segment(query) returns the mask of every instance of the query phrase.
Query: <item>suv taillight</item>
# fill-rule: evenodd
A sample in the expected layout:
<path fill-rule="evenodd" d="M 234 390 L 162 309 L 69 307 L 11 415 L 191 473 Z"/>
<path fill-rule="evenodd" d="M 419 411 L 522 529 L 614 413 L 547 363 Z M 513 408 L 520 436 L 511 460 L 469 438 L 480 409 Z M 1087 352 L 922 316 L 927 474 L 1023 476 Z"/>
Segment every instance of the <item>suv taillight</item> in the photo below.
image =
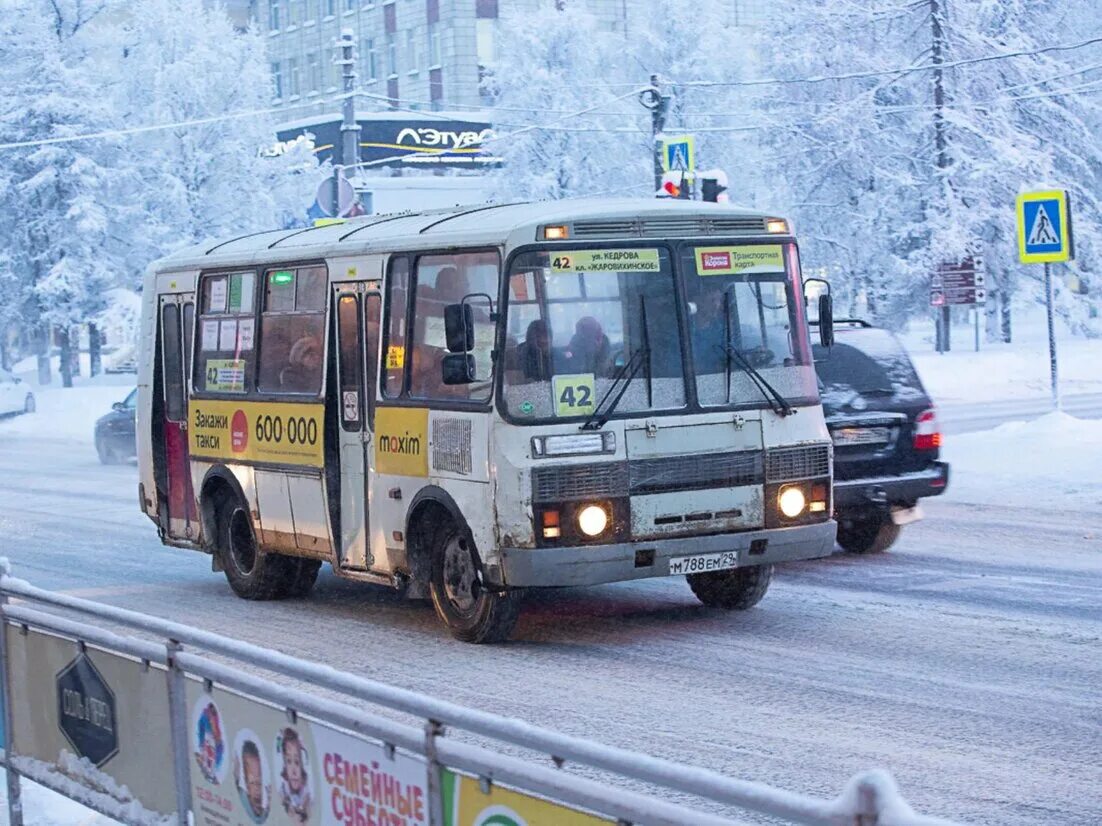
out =
<path fill-rule="evenodd" d="M 941 448 L 942 440 L 938 425 L 935 409 L 928 409 L 919 414 L 915 419 L 915 423 L 913 443 L 914 449 L 926 451 L 935 450 Z"/>

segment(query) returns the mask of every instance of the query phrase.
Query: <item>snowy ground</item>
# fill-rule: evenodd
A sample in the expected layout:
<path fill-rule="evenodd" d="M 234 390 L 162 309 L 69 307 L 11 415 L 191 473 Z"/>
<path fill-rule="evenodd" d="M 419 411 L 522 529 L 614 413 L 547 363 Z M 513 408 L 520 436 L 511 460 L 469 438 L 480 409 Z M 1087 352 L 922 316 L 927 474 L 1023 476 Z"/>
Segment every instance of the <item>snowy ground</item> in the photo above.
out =
<path fill-rule="evenodd" d="M 532 594 L 512 643 L 491 649 L 462 646 L 444 635 L 428 605 L 404 603 L 388 591 L 349 583 L 325 572 L 309 600 L 262 604 L 237 601 L 204 555 L 160 547 L 153 526 L 135 508 L 135 466 L 100 466 L 91 445 L 92 422 L 126 393 L 132 377 L 112 377 L 118 384 L 41 392 L 39 414 L 0 421 L 0 554 L 10 556 L 17 574 L 41 585 L 198 625 L 449 699 L 793 790 L 830 797 L 858 770 L 883 766 L 895 775 L 906 798 L 919 811 L 979 824 L 1096 824 L 1102 821 L 1102 703 L 1102 472 L 1093 466 L 1102 452 L 1102 424 L 1057 416 L 949 438 L 946 452 L 954 470 L 949 493 L 926 504 L 927 520 L 908 527 L 893 551 L 870 559 L 847 555 L 782 568 L 762 605 L 741 615 L 702 609 L 680 578 Z M 27 794 L 28 823 L 102 823 L 85 810 L 36 788 Z"/>

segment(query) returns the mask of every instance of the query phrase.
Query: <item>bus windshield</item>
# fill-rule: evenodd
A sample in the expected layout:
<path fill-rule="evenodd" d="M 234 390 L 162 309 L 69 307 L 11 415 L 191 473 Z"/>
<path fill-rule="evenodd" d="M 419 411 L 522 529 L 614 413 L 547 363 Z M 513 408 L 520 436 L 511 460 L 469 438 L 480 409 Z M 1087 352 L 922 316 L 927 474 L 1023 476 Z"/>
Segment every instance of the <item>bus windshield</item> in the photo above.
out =
<path fill-rule="evenodd" d="M 686 405 L 685 386 L 672 267 L 667 249 L 651 247 L 635 248 L 537 251 L 518 256 L 510 270 L 507 337 L 504 366 L 504 394 L 506 411 L 515 418 L 537 420 L 588 417 L 610 390 L 614 397 L 624 390 L 616 406 L 618 413 L 678 409 Z"/>
<path fill-rule="evenodd" d="M 682 252 L 681 269 L 685 280 L 691 346 L 697 393 L 701 406 L 725 406 L 760 402 L 764 396 L 755 372 L 783 398 L 791 400 L 817 400 L 817 385 L 813 367 L 802 298 L 797 291 L 800 282 L 794 244 L 745 244 L 741 245 L 687 247 Z"/>

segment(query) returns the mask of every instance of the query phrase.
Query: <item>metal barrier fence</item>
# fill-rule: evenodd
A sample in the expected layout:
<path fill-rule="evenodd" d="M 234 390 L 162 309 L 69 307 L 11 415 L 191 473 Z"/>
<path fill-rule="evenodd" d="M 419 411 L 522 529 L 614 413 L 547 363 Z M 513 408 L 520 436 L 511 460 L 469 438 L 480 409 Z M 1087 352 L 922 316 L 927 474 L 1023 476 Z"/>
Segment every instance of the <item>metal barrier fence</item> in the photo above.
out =
<path fill-rule="evenodd" d="M 0 669 L 3 702 L 2 733 L 10 826 L 22 826 L 21 776 L 127 824 L 216 824 L 383 826 L 494 826 L 556 824 L 730 825 L 741 822 L 733 811 L 769 816 L 785 822 L 829 826 L 948 826 L 948 821 L 915 814 L 898 794 L 890 774 L 874 771 L 854 776 L 835 800 L 818 799 L 566 735 L 346 673 L 212 633 L 127 610 L 40 589 L 11 576 L 6 560 L 0 560 Z M 352 704 L 365 702 L 424 722 L 414 726 Z M 533 752 L 547 763 L 501 753 L 505 746 Z M 495 750 L 446 735 L 461 732 L 500 747 Z M 345 700 L 330 699 L 287 683 L 311 684 Z M 123 627 L 146 636 L 123 636 L 104 626 Z M 278 684 L 262 673 L 280 675 Z"/>

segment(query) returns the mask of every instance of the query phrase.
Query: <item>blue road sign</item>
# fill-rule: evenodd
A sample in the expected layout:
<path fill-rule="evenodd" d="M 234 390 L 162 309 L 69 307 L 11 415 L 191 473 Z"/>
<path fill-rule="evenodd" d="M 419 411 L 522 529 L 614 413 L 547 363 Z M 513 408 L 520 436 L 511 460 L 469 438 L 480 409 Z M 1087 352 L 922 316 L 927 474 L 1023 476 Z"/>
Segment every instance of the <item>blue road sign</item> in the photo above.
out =
<path fill-rule="evenodd" d="M 695 170 L 695 141 L 692 135 L 681 135 L 662 139 L 662 154 L 663 170 L 667 172 L 672 171 L 679 171 L 691 173 Z"/>
<path fill-rule="evenodd" d="M 1024 263 L 1044 263 L 1066 261 L 1072 257 L 1072 245 L 1070 211 L 1066 192 L 1061 190 L 1019 194 L 1017 201 L 1017 216 L 1020 260 Z"/>

